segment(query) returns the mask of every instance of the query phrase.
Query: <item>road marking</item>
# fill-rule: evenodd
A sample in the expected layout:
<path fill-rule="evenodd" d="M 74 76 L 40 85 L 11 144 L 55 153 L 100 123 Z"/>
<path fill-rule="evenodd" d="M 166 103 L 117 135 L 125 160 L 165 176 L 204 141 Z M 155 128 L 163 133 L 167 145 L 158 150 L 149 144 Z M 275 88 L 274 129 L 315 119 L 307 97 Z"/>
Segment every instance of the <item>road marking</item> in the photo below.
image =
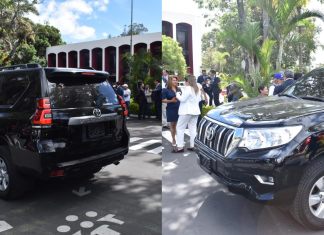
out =
<path fill-rule="evenodd" d="M 162 146 L 160 146 L 156 148 L 148 151 L 146 152 L 154 154 L 158 154 L 162 152 Z"/>
<path fill-rule="evenodd" d="M 94 235 L 120 235 L 120 233 L 111 229 L 110 229 L 108 224 L 104 224 L 104 225 L 100 225 L 99 227 L 92 229 L 94 230 L 89 234 Z M 107 214 L 107 215 L 97 220 L 96 221 L 96 222 L 100 222 L 100 224 L 102 224 L 102 222 L 107 222 L 114 223 L 120 225 L 124 224 L 124 221 L 123 221 L 116 219 L 114 214 Z M 88 221 L 84 221 L 80 222 L 80 227 L 85 229 L 89 229 L 94 227 L 95 225 L 95 220 L 94 222 Z M 72 228 L 70 226 L 66 225 L 61 225 L 57 227 L 57 231 L 61 233 L 65 233 L 70 232 Z M 71 222 L 75 222 L 78 220 L 78 216 L 74 215 L 68 215 L 70 216 L 66 216 L 66 221 Z M 84 214 L 88 217 L 95 217 L 99 214 L 98 213 L 94 211 L 89 211 Z M 72 235 L 82 235 L 81 230 L 77 230 L 79 231 L 73 233 Z"/>
<path fill-rule="evenodd" d="M 13 228 L 12 226 L 5 221 L 0 221 L 0 232 L 3 232 Z"/>
<path fill-rule="evenodd" d="M 169 131 L 162 131 L 162 134 L 163 138 L 167 139 L 170 143 L 172 143 L 172 139 L 171 132 Z"/>
<path fill-rule="evenodd" d="M 142 139 L 143 138 L 137 137 L 133 137 L 131 138 L 130 139 L 130 143 L 135 142 Z"/>
<path fill-rule="evenodd" d="M 131 146 L 129 149 L 132 150 L 138 150 L 145 147 L 155 143 L 158 143 L 162 141 L 160 140 L 153 140 L 155 139 L 147 141 L 146 141 L 136 145 Z"/>
<path fill-rule="evenodd" d="M 90 190 L 86 191 L 85 187 L 81 187 L 77 190 L 73 190 L 72 193 L 73 193 L 80 197 L 90 194 L 91 192 Z"/>
<path fill-rule="evenodd" d="M 91 235 L 120 235 L 120 233 L 110 229 L 109 226 L 110 225 L 103 225 L 99 227 L 98 228 L 91 232 Z"/>
<path fill-rule="evenodd" d="M 113 218 L 115 215 L 111 214 L 109 214 L 105 216 L 97 220 L 97 221 L 101 221 L 110 222 L 122 225 L 123 223 L 124 225 L 124 221 L 123 221 Z"/>

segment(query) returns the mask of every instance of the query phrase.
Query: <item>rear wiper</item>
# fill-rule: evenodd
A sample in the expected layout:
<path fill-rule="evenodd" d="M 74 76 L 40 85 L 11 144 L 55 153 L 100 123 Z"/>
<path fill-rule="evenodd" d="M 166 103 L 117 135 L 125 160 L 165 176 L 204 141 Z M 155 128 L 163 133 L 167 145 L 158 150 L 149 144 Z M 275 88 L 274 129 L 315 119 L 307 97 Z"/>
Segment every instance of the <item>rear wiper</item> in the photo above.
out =
<path fill-rule="evenodd" d="M 299 98 L 309 100 L 320 101 L 324 101 L 324 98 L 317 97 L 313 96 L 302 96 Z"/>
<path fill-rule="evenodd" d="M 282 93 L 277 96 L 284 96 L 296 99 L 299 99 L 299 97 L 295 96 L 295 95 Z"/>

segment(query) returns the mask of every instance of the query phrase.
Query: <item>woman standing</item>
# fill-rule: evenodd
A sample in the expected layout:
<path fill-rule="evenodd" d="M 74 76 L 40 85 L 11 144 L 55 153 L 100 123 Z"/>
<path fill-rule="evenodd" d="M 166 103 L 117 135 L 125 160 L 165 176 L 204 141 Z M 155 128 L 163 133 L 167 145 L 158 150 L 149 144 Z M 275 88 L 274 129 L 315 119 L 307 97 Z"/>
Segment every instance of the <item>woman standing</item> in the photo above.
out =
<path fill-rule="evenodd" d="M 178 86 L 178 78 L 175 76 L 170 76 L 168 79 L 167 87 L 162 90 L 162 102 L 167 104 L 166 110 L 167 120 L 170 124 L 170 128 L 172 139 L 172 144 L 175 148 L 176 144 L 176 138 L 175 140 L 176 132 L 176 127 L 178 119 L 178 112 L 180 103 L 176 98 L 176 92 L 179 91 Z"/>
<path fill-rule="evenodd" d="M 188 124 L 190 136 L 190 146 L 187 150 L 194 151 L 194 140 L 196 136 L 198 115 L 200 115 L 199 103 L 201 100 L 201 91 L 197 85 L 195 76 L 189 76 L 186 80 L 186 86 L 182 93 L 177 91 L 176 96 L 180 103 L 179 112 L 179 117 L 176 128 L 177 132 L 177 139 L 176 137 L 177 148 L 173 152 L 177 153 L 184 152 L 184 132 Z"/>
<path fill-rule="evenodd" d="M 138 88 L 138 95 L 139 99 L 138 97 L 139 103 L 139 111 L 138 118 L 139 120 L 144 119 L 145 119 L 145 112 L 147 108 L 147 100 L 145 94 L 144 88 L 144 84 L 142 82 Z"/>
<path fill-rule="evenodd" d="M 146 111 L 145 112 L 148 117 L 149 119 L 151 115 L 152 101 L 152 97 L 151 99 L 152 92 L 149 86 L 150 85 L 145 85 L 145 89 L 144 92 L 146 97 L 147 103 Z"/>

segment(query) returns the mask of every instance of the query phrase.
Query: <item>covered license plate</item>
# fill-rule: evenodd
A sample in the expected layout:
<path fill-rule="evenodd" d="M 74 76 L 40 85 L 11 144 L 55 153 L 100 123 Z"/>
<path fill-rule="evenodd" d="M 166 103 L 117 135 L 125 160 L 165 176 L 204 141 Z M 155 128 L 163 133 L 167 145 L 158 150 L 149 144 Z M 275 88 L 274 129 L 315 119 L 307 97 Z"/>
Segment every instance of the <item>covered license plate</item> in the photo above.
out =
<path fill-rule="evenodd" d="M 88 138 L 96 138 L 105 136 L 105 128 L 104 124 L 94 124 L 92 125 L 88 125 L 87 128 L 87 134 Z"/>
<path fill-rule="evenodd" d="M 203 167 L 210 171 L 212 171 L 214 168 L 215 170 L 217 166 L 217 162 L 211 158 L 208 157 L 203 155 L 200 155 L 199 157 L 200 163 Z"/>

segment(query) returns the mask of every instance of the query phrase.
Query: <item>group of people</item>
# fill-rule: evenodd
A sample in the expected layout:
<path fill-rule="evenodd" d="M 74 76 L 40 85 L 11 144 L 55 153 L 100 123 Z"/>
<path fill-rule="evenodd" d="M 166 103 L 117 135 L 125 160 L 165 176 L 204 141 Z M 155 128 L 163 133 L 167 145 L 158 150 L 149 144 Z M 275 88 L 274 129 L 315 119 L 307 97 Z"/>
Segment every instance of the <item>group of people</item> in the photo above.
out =
<path fill-rule="evenodd" d="M 218 74 L 215 70 L 210 70 L 209 74 L 207 74 L 206 70 L 202 70 L 202 74 L 197 78 L 197 83 L 201 84 L 205 93 L 209 96 L 208 97 L 209 103 L 208 101 L 209 106 L 213 106 L 213 101 L 215 106 L 219 106 L 220 104 L 220 98 L 219 96 L 222 90 L 221 91 L 220 84 L 220 78 Z"/>
<path fill-rule="evenodd" d="M 150 118 L 151 115 L 152 105 L 154 103 L 156 114 L 156 119 L 161 120 L 161 97 L 162 87 L 160 82 L 161 81 L 157 79 L 154 83 L 155 83 L 155 89 L 153 90 L 150 89 L 149 85 L 146 85 L 142 82 L 138 82 L 137 87 L 137 93 L 138 93 L 136 98 L 139 105 L 139 109 L 138 118 L 139 120 L 144 119 L 147 117 Z"/>
<path fill-rule="evenodd" d="M 190 135 L 190 146 L 186 149 L 194 152 L 194 140 L 196 136 L 198 118 L 201 113 L 200 104 L 202 100 L 205 100 L 206 96 L 204 91 L 201 85 L 196 82 L 196 77 L 191 75 L 185 78 L 185 86 L 182 90 L 178 86 L 178 76 L 172 76 L 164 77 L 163 81 L 166 83 L 166 87 L 162 89 L 162 100 L 163 104 L 166 104 L 166 118 L 168 123 L 170 123 L 170 130 L 171 132 L 173 149 L 172 152 L 177 153 L 184 152 L 184 133 L 186 128 L 188 127 Z"/>
<path fill-rule="evenodd" d="M 267 86 L 263 85 L 259 86 L 258 89 L 259 93 L 259 97 L 276 95 L 282 92 L 289 86 L 295 83 L 295 81 L 299 79 L 302 75 L 301 73 L 295 73 L 291 70 L 287 70 L 282 73 L 282 72 L 275 73 L 273 76 L 273 79 L 269 88 Z"/>

